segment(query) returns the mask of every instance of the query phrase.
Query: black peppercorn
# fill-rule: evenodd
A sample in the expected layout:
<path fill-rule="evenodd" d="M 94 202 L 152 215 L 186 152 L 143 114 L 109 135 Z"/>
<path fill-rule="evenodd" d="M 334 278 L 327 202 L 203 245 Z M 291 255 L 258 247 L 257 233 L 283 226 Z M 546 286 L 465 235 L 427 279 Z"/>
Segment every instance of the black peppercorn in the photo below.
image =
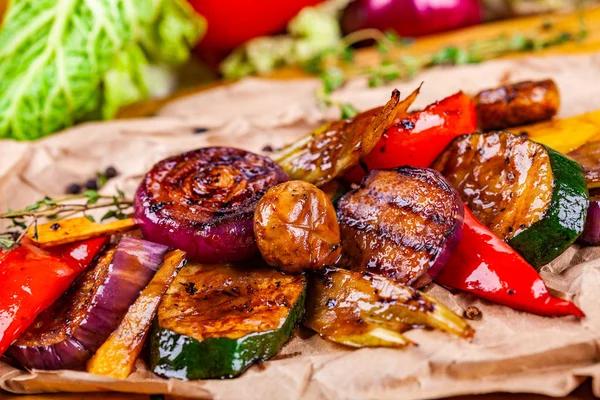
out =
<path fill-rule="evenodd" d="M 89 190 L 98 190 L 98 183 L 96 179 L 88 179 L 85 184 L 85 188 Z"/>
<path fill-rule="evenodd" d="M 66 194 L 80 194 L 82 189 L 80 184 L 75 183 L 71 183 L 73 184 L 68 185 L 65 190 Z"/>
<path fill-rule="evenodd" d="M 110 167 L 106 168 L 104 175 L 109 179 L 116 177 L 118 174 L 118 172 L 115 167 L 111 166 L 108 166 Z"/>

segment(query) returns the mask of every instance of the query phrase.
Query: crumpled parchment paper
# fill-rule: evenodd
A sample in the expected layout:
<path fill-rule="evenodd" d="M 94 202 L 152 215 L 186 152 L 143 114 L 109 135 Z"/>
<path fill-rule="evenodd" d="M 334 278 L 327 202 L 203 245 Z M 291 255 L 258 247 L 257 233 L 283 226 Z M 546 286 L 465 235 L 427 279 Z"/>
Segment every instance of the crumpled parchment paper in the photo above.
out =
<path fill-rule="evenodd" d="M 543 275 L 552 289 L 575 301 L 588 316 L 584 320 L 544 318 L 516 311 L 464 294 L 453 294 L 438 286 L 428 288 L 431 294 L 459 313 L 469 306 L 477 306 L 482 312 L 482 319 L 471 323 L 478 331 L 471 342 L 433 331 L 413 330 L 406 335 L 420 345 L 403 350 L 379 349 L 351 350 L 325 341 L 303 328 L 275 359 L 254 366 L 237 379 L 187 382 L 159 378 L 148 370 L 143 361 L 138 360 L 137 369 L 127 380 L 120 381 L 76 371 L 22 371 L 0 361 L 0 388 L 15 393 L 118 391 L 141 393 L 168 393 L 199 398 L 322 399 L 372 398 L 383 399 L 418 399 L 491 392 L 528 392 L 559 396 L 566 395 L 588 377 L 592 377 L 595 394 L 600 396 L 600 248 L 581 248 L 575 245 L 543 270 Z M 32 143 L 0 142 L 0 209 L 17 209 L 32 203 L 44 195 L 57 196 L 73 181 L 83 181 L 111 164 L 122 173 L 102 190 L 112 194 L 117 186 L 131 196 L 141 177 L 158 160 L 185 150 L 214 145 L 235 146 L 258 152 L 267 145 L 277 148 L 314 128 L 327 118 L 336 118 L 340 113 L 334 109 L 323 112 L 316 105 L 314 93 L 319 84 L 317 80 L 279 81 L 247 79 L 236 84 L 202 93 L 170 103 L 155 118 L 84 124 L 49 138 Z M 600 55 L 496 61 L 480 65 L 436 69 L 422 73 L 415 80 L 395 85 L 406 95 L 421 82 L 425 82 L 416 108 L 461 90 L 471 93 L 509 81 L 528 79 L 554 78 L 560 87 L 562 102 L 560 116 L 570 116 L 600 108 Z M 363 109 L 382 104 L 389 98 L 392 86 L 368 89 L 363 80 L 356 80 L 335 94 L 336 99 Z"/>

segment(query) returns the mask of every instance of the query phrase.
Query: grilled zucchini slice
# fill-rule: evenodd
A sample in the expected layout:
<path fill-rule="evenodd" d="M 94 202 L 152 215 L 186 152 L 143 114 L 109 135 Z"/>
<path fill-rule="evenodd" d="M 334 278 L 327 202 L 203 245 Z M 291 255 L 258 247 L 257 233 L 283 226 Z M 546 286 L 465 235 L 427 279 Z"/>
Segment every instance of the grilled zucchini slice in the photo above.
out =
<path fill-rule="evenodd" d="M 253 362 L 270 358 L 289 340 L 303 315 L 306 286 L 306 277 L 286 275 L 268 268 L 243 268 L 232 265 L 211 265 L 190 263 L 182 269 L 168 290 L 160 305 L 151 336 L 150 361 L 151 370 L 164 377 L 185 379 L 232 378 L 244 372 Z"/>
<path fill-rule="evenodd" d="M 504 239 L 532 265 L 538 267 L 551 261 L 569 247 L 583 231 L 589 200 L 586 184 L 581 166 L 567 157 L 541 144 L 529 140 L 525 137 L 502 132 L 478 133 L 457 137 L 434 163 L 433 168 L 442 173 L 481 222 L 485 224 L 498 236 Z"/>

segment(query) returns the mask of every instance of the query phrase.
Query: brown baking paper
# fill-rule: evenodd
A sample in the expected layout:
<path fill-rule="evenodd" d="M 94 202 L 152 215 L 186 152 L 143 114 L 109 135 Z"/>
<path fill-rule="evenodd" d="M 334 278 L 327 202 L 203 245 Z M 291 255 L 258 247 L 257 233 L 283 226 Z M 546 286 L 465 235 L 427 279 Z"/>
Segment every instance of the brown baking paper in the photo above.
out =
<path fill-rule="evenodd" d="M 543 274 L 552 289 L 576 302 L 587 315 L 584 320 L 544 318 L 516 311 L 464 294 L 454 295 L 434 284 L 428 291 L 461 315 L 469 305 L 481 309 L 483 319 L 471 322 L 477 332 L 471 343 L 437 331 L 413 330 L 406 335 L 420 345 L 401 350 L 383 349 L 351 350 L 325 341 L 302 328 L 275 359 L 254 366 L 237 379 L 188 382 L 162 379 L 151 373 L 139 359 L 137 369 L 128 379 L 121 381 L 74 371 L 22 371 L 0 362 L 0 388 L 15 393 L 118 391 L 141 393 L 168 393 L 199 398 L 322 399 L 370 398 L 385 399 L 417 399 L 490 392 L 528 392 L 559 396 L 566 395 L 588 377 L 592 377 L 595 394 L 600 396 L 600 248 L 580 248 L 575 245 L 545 269 Z M 132 195 L 142 175 L 157 161 L 172 154 L 205 146 L 224 145 L 259 151 L 266 145 L 278 147 L 315 127 L 325 119 L 339 115 L 335 109 L 322 112 L 316 105 L 314 93 L 319 84 L 316 80 L 286 81 L 247 79 L 229 87 L 216 89 L 171 103 L 155 118 L 80 125 L 55 136 L 33 143 L 0 142 L 0 209 L 21 208 L 47 195 L 59 196 L 67 184 L 84 180 L 112 164 L 122 173 L 102 190 L 113 194 L 117 186 Z M 481 65 L 426 71 L 415 80 L 397 85 L 404 94 L 408 93 L 421 82 L 425 82 L 416 106 L 421 107 L 461 89 L 469 93 L 504 82 L 533 78 L 555 78 L 562 96 L 561 116 L 568 116 L 600 108 L 600 55 L 490 62 Z M 363 80 L 357 80 L 336 93 L 336 98 L 362 109 L 382 104 L 389 98 L 392 86 L 368 90 Z M 209 129 L 200 134 L 197 128 Z"/>

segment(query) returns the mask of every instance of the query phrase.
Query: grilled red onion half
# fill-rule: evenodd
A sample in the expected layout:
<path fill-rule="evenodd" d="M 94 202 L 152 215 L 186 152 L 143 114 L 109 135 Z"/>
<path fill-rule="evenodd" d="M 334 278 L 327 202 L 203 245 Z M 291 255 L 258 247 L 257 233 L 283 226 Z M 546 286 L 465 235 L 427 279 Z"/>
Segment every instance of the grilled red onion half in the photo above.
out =
<path fill-rule="evenodd" d="M 238 149 L 222 147 L 210 147 L 189 152 L 160 161 L 146 175 L 139 187 L 135 198 L 134 215 L 145 237 L 149 240 L 186 251 L 189 258 L 209 263 L 238 261 L 250 257 L 258 251 L 253 234 L 253 214 L 257 202 L 269 187 L 288 180 L 285 172 L 269 158 Z"/>
<path fill-rule="evenodd" d="M 593 245 L 595 246 L 600 245 L 600 195 L 594 195 L 596 196 L 591 196 L 584 230 L 579 240 L 589 245 Z"/>
<path fill-rule="evenodd" d="M 400 167 L 392 169 L 372 171 L 363 181 L 360 187 L 344 195 L 338 202 L 338 215 L 342 244 L 342 256 L 339 265 L 355 270 L 374 273 L 391 279 L 399 283 L 419 288 L 431 282 L 441 270 L 448 260 L 451 253 L 461 239 L 464 216 L 463 204 L 458 194 L 438 172 L 427 168 Z"/>
<path fill-rule="evenodd" d="M 130 306 L 136 299 L 142 289 L 146 286 L 162 263 L 168 247 L 135 238 L 125 237 L 115 246 L 106 251 L 93 266 L 86 271 L 62 297 L 49 308 L 40 314 L 34 322 L 9 349 L 7 354 L 18 361 L 23 367 L 49 370 L 62 369 L 83 369 L 85 363 L 117 327 Z"/>

